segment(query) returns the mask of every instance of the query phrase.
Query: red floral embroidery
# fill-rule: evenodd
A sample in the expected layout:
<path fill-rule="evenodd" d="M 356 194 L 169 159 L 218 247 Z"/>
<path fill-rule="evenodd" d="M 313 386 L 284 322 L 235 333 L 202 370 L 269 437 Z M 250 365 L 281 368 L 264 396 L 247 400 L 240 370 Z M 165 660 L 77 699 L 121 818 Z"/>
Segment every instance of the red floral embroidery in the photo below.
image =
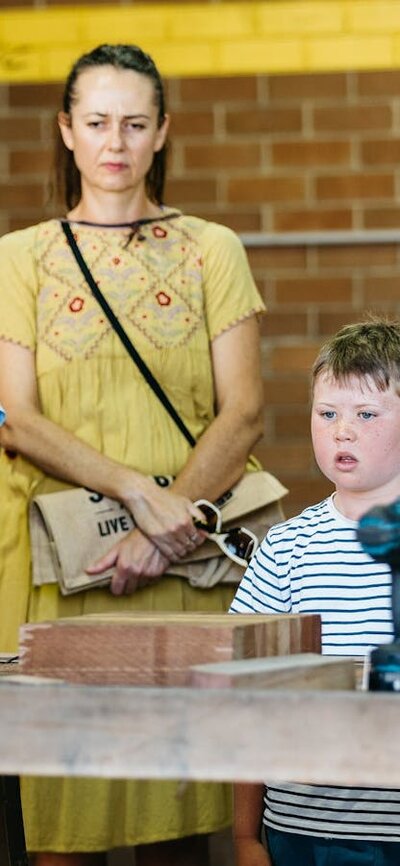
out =
<path fill-rule="evenodd" d="M 166 306 L 170 304 L 171 302 L 171 297 L 161 290 L 156 296 L 158 303 L 162 306 Z"/>
<path fill-rule="evenodd" d="M 159 226 L 155 225 L 152 230 L 155 237 L 161 238 L 165 238 L 167 235 L 167 231 L 163 228 Z"/>
<path fill-rule="evenodd" d="M 84 300 L 78 297 L 76 297 L 70 302 L 69 307 L 69 309 L 73 312 L 80 312 L 82 309 L 84 305 Z"/>

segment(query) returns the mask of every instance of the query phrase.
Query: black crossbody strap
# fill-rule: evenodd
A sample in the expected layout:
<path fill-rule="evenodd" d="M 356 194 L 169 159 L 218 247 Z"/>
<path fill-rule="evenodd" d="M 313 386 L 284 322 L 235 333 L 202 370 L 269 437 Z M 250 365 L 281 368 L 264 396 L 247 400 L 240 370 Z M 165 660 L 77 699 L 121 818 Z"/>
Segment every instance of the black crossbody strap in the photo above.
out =
<path fill-rule="evenodd" d="M 196 444 L 196 441 L 143 359 L 135 348 L 118 319 L 97 285 L 89 268 L 82 255 L 68 222 L 62 220 L 61 225 L 69 245 L 78 265 L 86 280 L 94 296 L 134 362 L 183 435 L 192 447 Z"/>

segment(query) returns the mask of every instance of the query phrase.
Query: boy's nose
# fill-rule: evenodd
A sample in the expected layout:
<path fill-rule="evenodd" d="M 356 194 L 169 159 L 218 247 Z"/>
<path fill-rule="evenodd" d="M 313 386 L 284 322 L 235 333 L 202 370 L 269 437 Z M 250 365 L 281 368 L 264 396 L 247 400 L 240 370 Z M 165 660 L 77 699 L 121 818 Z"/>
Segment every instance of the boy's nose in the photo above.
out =
<path fill-rule="evenodd" d="M 335 438 L 340 441 L 353 440 L 354 438 L 354 431 L 351 425 L 344 421 L 338 421 L 335 430 Z"/>

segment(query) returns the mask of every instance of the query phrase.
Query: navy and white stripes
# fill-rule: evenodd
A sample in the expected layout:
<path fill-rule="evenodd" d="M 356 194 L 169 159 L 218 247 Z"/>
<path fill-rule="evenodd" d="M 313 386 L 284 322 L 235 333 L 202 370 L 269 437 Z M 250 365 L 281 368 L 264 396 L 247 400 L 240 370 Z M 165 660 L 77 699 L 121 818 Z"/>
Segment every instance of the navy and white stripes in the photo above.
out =
<path fill-rule="evenodd" d="M 246 571 L 231 606 L 231 613 L 319 613 L 322 620 L 322 652 L 329 655 L 362 657 L 376 645 L 390 641 L 393 637 L 391 617 L 391 577 L 388 565 L 376 563 L 363 551 L 356 538 L 356 522 L 347 519 L 337 512 L 332 497 L 304 511 L 298 516 L 271 528 Z M 400 841 L 400 790 L 370 789 L 298 785 L 272 784 L 266 787 L 264 819 L 266 825 L 282 831 L 343 838 Z"/>

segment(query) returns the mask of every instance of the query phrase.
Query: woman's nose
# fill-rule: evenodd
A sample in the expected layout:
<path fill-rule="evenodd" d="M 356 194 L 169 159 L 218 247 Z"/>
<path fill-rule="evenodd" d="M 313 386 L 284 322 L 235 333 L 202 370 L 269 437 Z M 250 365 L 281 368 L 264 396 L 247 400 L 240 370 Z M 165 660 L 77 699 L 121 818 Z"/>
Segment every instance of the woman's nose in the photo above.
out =
<path fill-rule="evenodd" d="M 116 123 L 111 126 L 110 130 L 109 139 L 109 145 L 110 149 L 115 150 L 121 150 L 123 147 L 123 138 L 122 131 L 120 127 L 119 123 Z"/>

